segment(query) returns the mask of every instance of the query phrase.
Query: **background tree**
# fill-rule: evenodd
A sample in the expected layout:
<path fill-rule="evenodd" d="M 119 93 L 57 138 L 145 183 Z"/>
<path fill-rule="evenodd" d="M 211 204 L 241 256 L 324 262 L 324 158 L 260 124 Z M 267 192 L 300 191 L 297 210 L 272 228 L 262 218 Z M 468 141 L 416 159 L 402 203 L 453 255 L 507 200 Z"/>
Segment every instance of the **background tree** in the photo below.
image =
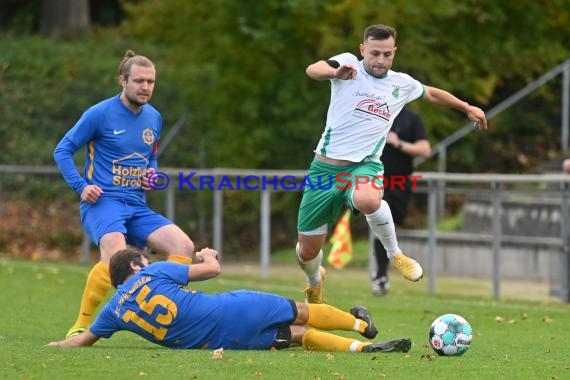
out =
<path fill-rule="evenodd" d="M 59 36 L 60 25 L 50 25 L 61 20 L 63 25 L 70 29 L 69 35 L 73 35 L 74 31 L 85 30 L 90 26 L 106 26 L 117 25 L 124 17 L 124 13 L 120 4 L 121 0 L 99 0 L 93 1 L 85 0 L 75 1 L 71 0 L 67 1 L 23 0 L 1 0 L 0 5 L 0 30 L 18 35 L 40 33 L 40 28 L 43 24 L 50 29 L 58 29 L 56 33 L 46 31 L 45 35 L 52 36 Z M 80 21 L 84 23 L 87 17 L 87 24 L 84 28 L 76 29 L 73 25 Z"/>
<path fill-rule="evenodd" d="M 499 2 L 492 0 L 434 1 L 412 0 L 401 2 L 382 0 L 304 0 L 276 1 L 222 0 L 198 1 L 176 0 L 101 0 L 89 2 L 93 25 L 86 34 L 63 38 L 45 37 L 40 34 L 41 0 L 6 0 L 0 3 L 0 122 L 0 163 L 53 164 L 52 152 L 56 143 L 87 106 L 119 92 L 116 80 L 116 67 L 126 48 L 153 58 L 158 67 L 158 80 L 153 102 L 164 114 L 166 135 L 176 120 L 186 114 L 189 120 L 161 157 L 162 166 L 305 169 L 323 129 L 330 84 L 311 80 L 304 74 L 308 63 L 346 50 L 357 55 L 364 27 L 374 23 L 386 23 L 398 29 L 398 53 L 393 69 L 410 73 L 425 84 L 447 89 L 487 110 L 570 56 L 570 0 Z M 560 155 L 560 81 L 554 81 L 492 121 L 488 132 L 476 132 L 454 145 L 448 153 L 448 171 L 491 172 L 527 172 L 536 170 L 540 161 Z M 233 219 L 224 232 L 240 250 L 256 247 L 258 224 L 257 196 L 256 192 L 227 192 L 226 212 Z M 468 122 L 462 113 L 416 101 L 411 105 L 423 115 L 433 145 Z M 290 245 L 295 233 L 297 192 L 275 194 L 272 202 L 274 242 Z M 208 192 L 180 195 L 176 218 L 193 235 L 206 236 L 195 232 L 203 221 L 210 220 Z M 63 184 L 46 186 L 21 179 L 12 185 L 2 177 L 2 192 L 36 199 L 70 194 Z M 424 171 L 434 167 L 433 159 L 419 168 Z"/>
<path fill-rule="evenodd" d="M 71 36 L 81 32 L 85 32 L 90 27 L 89 0 L 43 0 L 42 5 L 42 13 L 40 29 L 41 33 L 48 36 L 59 37 Z"/>
<path fill-rule="evenodd" d="M 192 151 L 191 147 L 202 146 L 207 166 L 240 166 L 242 161 L 253 167 L 285 167 L 304 168 L 322 129 L 328 100 L 328 84 L 309 80 L 303 71 L 310 62 L 343 51 L 350 51 L 357 55 L 363 29 L 372 23 L 385 23 L 398 28 L 398 54 L 394 66 L 395 70 L 408 72 L 426 84 L 446 88 L 472 103 L 487 109 L 570 56 L 570 32 L 566 26 L 570 16 L 570 1 L 538 2 L 531 0 L 504 3 L 486 0 L 428 2 L 419 0 L 396 4 L 387 1 L 363 0 L 260 2 L 217 0 L 201 2 L 149 0 L 126 7 L 128 17 L 121 29 L 138 39 L 161 45 L 168 53 L 170 64 L 181 70 L 177 74 L 185 85 L 179 95 L 187 109 L 194 112 L 193 129 L 182 133 L 171 153 Z M 418 102 L 412 105 L 422 113 L 428 126 L 430 138 L 435 142 L 447 136 L 467 121 L 462 113 Z M 450 152 L 450 165 L 465 168 L 478 162 L 478 155 L 472 153 L 472 140 Z M 506 117 L 501 121 L 510 127 L 494 138 L 503 141 L 527 120 Z M 189 165 L 198 158 L 192 154 L 172 156 L 166 156 Z M 544 123 L 552 128 L 557 115 L 543 115 Z M 493 170 L 506 170 L 513 166 L 498 167 L 494 165 Z M 513 155 L 512 151 L 500 151 L 499 154 Z"/>

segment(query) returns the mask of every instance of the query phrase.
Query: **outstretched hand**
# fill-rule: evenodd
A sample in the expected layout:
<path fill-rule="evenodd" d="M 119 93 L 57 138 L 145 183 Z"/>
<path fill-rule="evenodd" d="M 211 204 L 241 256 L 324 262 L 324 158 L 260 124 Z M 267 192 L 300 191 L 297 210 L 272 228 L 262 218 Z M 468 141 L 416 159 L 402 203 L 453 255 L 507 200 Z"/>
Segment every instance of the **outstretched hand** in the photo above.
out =
<path fill-rule="evenodd" d="M 477 107 L 473 106 L 469 106 L 468 110 L 466 114 L 469 119 L 474 122 L 474 127 L 480 129 L 487 129 L 487 120 L 484 111 Z"/>
<path fill-rule="evenodd" d="M 49 342 L 46 346 L 51 347 L 75 347 L 90 346 L 94 344 L 99 338 L 93 334 L 90 330 L 81 333 L 60 341 Z"/>

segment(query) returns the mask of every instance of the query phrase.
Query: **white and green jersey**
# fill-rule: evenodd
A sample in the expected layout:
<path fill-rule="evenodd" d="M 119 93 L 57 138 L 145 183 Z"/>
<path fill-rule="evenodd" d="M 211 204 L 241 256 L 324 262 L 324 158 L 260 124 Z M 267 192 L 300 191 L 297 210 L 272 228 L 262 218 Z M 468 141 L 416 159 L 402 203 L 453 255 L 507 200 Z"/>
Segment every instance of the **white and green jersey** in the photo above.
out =
<path fill-rule="evenodd" d="M 386 140 L 386 136 L 389 131 L 394 120 L 406 104 L 423 96 L 424 88 L 422 84 L 407 74 L 389 70 L 383 78 L 376 78 L 368 74 L 364 69 L 363 62 L 358 60 L 353 54 L 343 53 L 330 58 L 342 64 L 349 64 L 357 68 L 358 74 L 354 80 L 331 79 L 331 97 L 327 115 L 326 126 L 315 152 L 326 157 L 357 162 L 368 160 L 379 162 Z"/>

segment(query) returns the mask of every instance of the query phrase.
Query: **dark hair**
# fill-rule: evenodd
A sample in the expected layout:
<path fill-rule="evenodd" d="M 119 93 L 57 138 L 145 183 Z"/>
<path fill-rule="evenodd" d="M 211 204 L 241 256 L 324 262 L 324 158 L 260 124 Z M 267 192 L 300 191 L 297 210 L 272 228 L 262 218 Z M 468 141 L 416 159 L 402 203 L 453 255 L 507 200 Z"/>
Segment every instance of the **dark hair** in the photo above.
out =
<path fill-rule="evenodd" d="M 381 40 L 385 40 L 392 37 L 396 40 L 397 33 L 395 29 L 389 26 L 384 25 L 380 24 L 372 25 L 367 27 L 364 32 L 364 42 L 367 42 L 368 39 Z"/>
<path fill-rule="evenodd" d="M 125 80 L 129 77 L 131 70 L 131 66 L 134 64 L 139 66 L 148 67 L 154 67 L 153 61 L 144 56 L 135 54 L 132 50 L 127 50 L 119 66 L 119 77 L 118 79 L 120 84 L 122 76 Z"/>
<path fill-rule="evenodd" d="M 148 257 L 145 253 L 137 249 L 131 248 L 125 249 L 117 252 L 111 257 L 109 265 L 109 271 L 112 285 L 116 288 L 127 280 L 134 272 L 131 266 L 131 262 L 144 268 L 143 257 Z"/>

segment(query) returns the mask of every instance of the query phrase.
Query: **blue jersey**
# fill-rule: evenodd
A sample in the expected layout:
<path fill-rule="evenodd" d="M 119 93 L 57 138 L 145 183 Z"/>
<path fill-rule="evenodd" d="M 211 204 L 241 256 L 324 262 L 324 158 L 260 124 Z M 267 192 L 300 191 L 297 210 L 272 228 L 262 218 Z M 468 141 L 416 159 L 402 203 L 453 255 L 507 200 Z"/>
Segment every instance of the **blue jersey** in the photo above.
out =
<path fill-rule="evenodd" d="M 123 199 L 135 203 L 145 203 L 145 194 L 141 187 L 141 177 L 148 167 L 156 168 L 156 153 L 162 127 L 162 118 L 159 112 L 149 104 L 143 105 L 139 113 L 135 114 L 122 103 L 119 95 L 101 102 L 88 109 L 79 120 L 66 134 L 58 144 L 54 152 L 54 158 L 68 185 L 80 194 L 87 185 L 96 184 L 103 189 L 102 197 L 111 197 Z M 83 146 L 87 146 L 83 177 L 78 173 L 73 160 L 73 154 Z"/>
<path fill-rule="evenodd" d="M 180 287 L 188 284 L 189 266 L 170 262 L 157 262 L 142 269 L 117 288 L 117 292 L 97 317 L 90 330 L 95 335 L 102 338 L 108 338 L 116 331 L 127 330 L 140 335 L 150 341 L 170 348 L 203 349 L 269 349 L 273 343 L 279 328 L 292 323 L 297 314 L 289 299 L 273 294 L 243 290 L 214 294 L 186 290 Z"/>

